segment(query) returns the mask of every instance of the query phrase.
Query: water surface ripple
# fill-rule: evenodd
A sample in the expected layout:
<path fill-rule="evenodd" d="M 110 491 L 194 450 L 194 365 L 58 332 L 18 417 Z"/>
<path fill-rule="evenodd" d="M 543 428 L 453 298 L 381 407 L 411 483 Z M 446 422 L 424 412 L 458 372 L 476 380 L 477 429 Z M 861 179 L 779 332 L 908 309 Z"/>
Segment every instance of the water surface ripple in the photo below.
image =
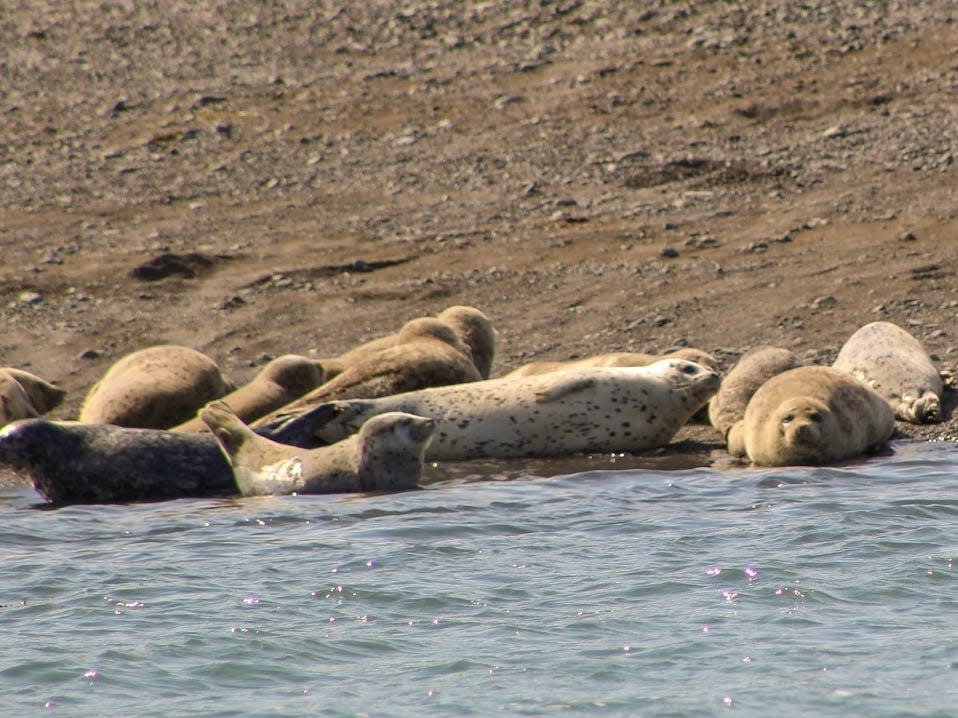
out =
<path fill-rule="evenodd" d="M 891 456 L 834 468 L 641 470 L 603 471 L 502 481 L 454 481 L 399 495 L 192 500 L 125 506 L 72 506 L 49 511 L 27 487 L 4 487 L 0 496 L 0 641 L 0 686 L 8 715 L 405 716 L 577 714 L 663 716 L 810 714 L 821 716 L 947 716 L 958 706 L 958 576 L 952 562 L 958 552 L 958 451 L 954 444 L 899 443 Z"/>

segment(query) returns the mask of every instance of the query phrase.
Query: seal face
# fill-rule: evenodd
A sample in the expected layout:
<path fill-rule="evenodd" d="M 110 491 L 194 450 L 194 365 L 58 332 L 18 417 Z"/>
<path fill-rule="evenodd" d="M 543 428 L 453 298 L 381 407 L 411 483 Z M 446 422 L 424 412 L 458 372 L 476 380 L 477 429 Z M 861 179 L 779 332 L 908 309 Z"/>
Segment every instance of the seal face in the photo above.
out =
<path fill-rule="evenodd" d="M 867 324 L 855 332 L 842 347 L 833 365 L 835 369 L 850 373 L 870 386 L 887 400 L 899 419 L 913 423 L 934 423 L 942 420 L 940 399 L 943 388 L 941 376 L 920 342 L 904 329 L 890 322 L 880 321 Z"/>
<path fill-rule="evenodd" d="M 531 376 L 560 370 L 591 367 L 614 367 L 645 366 L 663 360 L 680 358 L 694 362 L 713 370 L 717 370 L 717 363 L 712 356 L 703 351 L 690 348 L 683 348 L 661 355 L 633 352 L 617 352 L 595 355 L 573 360 L 532 362 L 521 366 L 504 375 L 510 377 Z"/>
<path fill-rule="evenodd" d="M 357 433 L 334 445 L 308 450 L 277 443 L 255 433 L 223 402 L 213 402 L 203 409 L 200 416 L 207 423 L 231 466 L 242 495 L 355 492 L 360 491 L 397 491 L 416 487 L 421 479 L 424 451 L 435 430 L 433 419 L 397 412 L 384 413 L 371 419 Z"/>
<path fill-rule="evenodd" d="M 232 473 L 214 438 L 208 434 L 176 434 L 168 431 L 124 428 L 111 425 L 27 419 L 12 423 L 0 431 L 0 465 L 29 478 L 38 492 L 52 503 L 122 502 L 230 494 L 236 491 Z"/>
<path fill-rule="evenodd" d="M 787 370 L 798 367 L 801 363 L 797 356 L 789 350 L 771 346 L 762 345 L 754 348 L 745 353 L 723 379 L 719 390 L 709 403 L 709 419 L 712 425 L 727 437 L 732 426 L 743 419 L 748 402 L 760 386 L 772 377 Z"/>
<path fill-rule="evenodd" d="M 187 347 L 172 345 L 159 345 L 134 352 L 117 361 L 88 393 L 78 419 L 85 423 L 104 423 L 130 427 L 165 429 L 188 420 L 207 402 L 222 396 L 234 388 L 223 376 L 214 361 L 202 353 Z"/>
<path fill-rule="evenodd" d="M 641 451 L 667 444 L 678 430 L 719 388 L 719 375 L 693 362 L 676 359 L 657 362 L 645 367 L 606 367 L 566 370 L 530 377 L 492 379 L 464 384 L 426 389 L 372 400 L 331 402 L 296 416 L 271 429 L 274 440 L 308 446 L 318 438 L 327 443 L 337 442 L 356 430 L 372 417 L 392 410 L 435 418 L 438 429 L 425 454 L 428 460 L 447 460 L 533 456 L 559 456 L 583 452 Z"/>
<path fill-rule="evenodd" d="M 0 371 L 0 426 L 17 419 L 35 417 L 46 413 L 62 403 L 66 395 L 66 391 L 27 371 L 11 367 L 2 367 Z"/>
<path fill-rule="evenodd" d="M 269 361 L 251 381 L 222 397 L 241 420 L 249 422 L 259 418 L 297 399 L 322 383 L 324 372 L 320 361 L 297 355 L 284 355 Z M 173 427 L 172 431 L 207 431 L 208 427 L 197 415 L 193 419 Z"/>
<path fill-rule="evenodd" d="M 771 466 L 784 465 L 821 465 L 851 459 L 881 448 L 888 440 L 894 428 L 894 416 L 888 404 L 874 391 L 848 374 L 828 367 L 808 366 L 788 370 L 769 379 L 753 395 L 746 409 L 744 419 L 733 427 L 729 435 L 729 453 L 748 457 L 754 464 Z M 733 443 L 733 435 L 740 438 Z"/>

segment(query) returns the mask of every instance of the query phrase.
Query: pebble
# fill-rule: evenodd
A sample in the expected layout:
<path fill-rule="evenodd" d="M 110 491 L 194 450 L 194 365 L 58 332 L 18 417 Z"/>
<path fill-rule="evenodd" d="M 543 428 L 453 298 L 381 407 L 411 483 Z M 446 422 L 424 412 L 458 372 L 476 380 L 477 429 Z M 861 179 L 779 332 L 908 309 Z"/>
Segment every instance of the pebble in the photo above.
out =
<path fill-rule="evenodd" d="M 671 258 L 675 258 L 679 256 L 679 252 L 674 248 L 670 247 L 666 247 L 661 250 L 660 255 L 663 257 Z"/>

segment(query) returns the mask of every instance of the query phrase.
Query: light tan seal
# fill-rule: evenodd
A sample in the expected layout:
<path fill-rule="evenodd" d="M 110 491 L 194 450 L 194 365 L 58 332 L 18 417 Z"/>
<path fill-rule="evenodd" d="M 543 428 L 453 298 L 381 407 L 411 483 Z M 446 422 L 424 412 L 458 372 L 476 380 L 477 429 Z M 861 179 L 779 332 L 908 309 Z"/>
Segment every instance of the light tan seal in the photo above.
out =
<path fill-rule="evenodd" d="M 399 345 L 409 345 L 427 338 L 443 341 L 465 354 L 470 359 L 482 378 L 488 378 L 495 350 L 496 334 L 489 319 L 480 310 L 470 307 L 457 305 L 448 308 L 435 317 L 422 317 L 408 321 L 396 333 L 371 340 L 335 357 L 325 357 L 320 359 L 326 373 L 326 379 L 331 380 L 344 371 L 359 364 L 364 364 L 383 351 Z M 440 330 L 441 325 L 446 327 L 452 332 Z"/>
<path fill-rule="evenodd" d="M 732 426 L 743 419 L 748 402 L 761 385 L 773 376 L 801 365 L 799 358 L 792 352 L 783 348 L 764 345 L 753 348 L 744 354 L 723 379 L 719 390 L 709 403 L 709 422 L 726 437 Z"/>
<path fill-rule="evenodd" d="M 66 395 L 66 391 L 27 371 L 11 367 L 0 368 L 0 426 L 19 419 L 37 417 L 51 410 L 62 403 Z"/>
<path fill-rule="evenodd" d="M 771 378 L 758 389 L 749 401 L 744 418 L 733 427 L 728 436 L 729 454 L 748 457 L 754 464 L 768 466 L 791 465 L 822 465 L 851 459 L 879 449 L 886 444 L 894 428 L 894 415 L 886 401 L 870 388 L 845 372 L 823 366 L 806 366 L 792 369 Z"/>
<path fill-rule="evenodd" d="M 188 347 L 175 345 L 159 345 L 133 352 L 118 360 L 89 392 L 80 411 L 79 420 L 85 423 L 105 423 L 128 427 L 166 429 L 190 419 L 200 407 L 234 389 L 233 385 L 226 380 L 213 360 L 200 352 Z"/>
<path fill-rule="evenodd" d="M 268 362 L 251 381 L 222 397 L 241 420 L 247 423 L 262 417 L 302 396 L 322 383 L 324 372 L 320 362 L 303 356 L 290 354 L 278 357 Z M 208 431 L 207 424 L 196 415 L 193 419 L 173 427 L 172 431 Z"/>
<path fill-rule="evenodd" d="M 373 400 L 340 401 L 320 406 L 271 429 L 272 439 L 307 446 L 317 438 L 331 444 L 354 432 L 373 416 L 394 410 L 431 417 L 437 421 L 437 432 L 426 453 L 427 460 L 446 460 L 567 455 L 582 452 L 637 452 L 665 445 L 719 387 L 719 375 L 693 362 L 678 359 L 661 361 L 645 367 L 604 367 L 566 370 L 531 377 L 503 378 L 422 390 Z"/>
<path fill-rule="evenodd" d="M 436 428 L 433 419 L 397 412 L 384 413 L 367 421 L 357 434 L 333 445 L 312 449 L 303 449 L 277 443 L 255 433 L 223 402 L 212 402 L 200 414 L 211 430 L 232 468 L 237 485 L 244 496 L 273 494 L 395 491 L 415 488 L 421 480 L 424 452 Z"/>
<path fill-rule="evenodd" d="M 717 363 L 713 357 L 704 351 L 692 348 L 683 348 L 661 355 L 637 352 L 614 352 L 567 360 L 530 362 L 519 367 L 504 375 L 506 377 L 532 376 L 549 372 L 576 368 L 646 366 L 661 360 L 679 358 L 694 362 L 713 370 L 717 370 Z"/>
<path fill-rule="evenodd" d="M 921 343 L 907 331 L 890 322 L 880 321 L 867 324 L 856 331 L 842 347 L 833 365 L 835 369 L 851 373 L 874 389 L 887 400 L 899 419 L 913 423 L 934 423 L 942 420 L 941 399 L 943 384 L 941 377 Z"/>
<path fill-rule="evenodd" d="M 389 345 L 357 355 L 348 368 L 303 396 L 256 422 L 256 426 L 274 422 L 279 417 L 294 415 L 306 409 L 332 400 L 359 398 L 374 398 L 431 387 L 477 381 L 482 378 L 475 366 L 466 347 L 448 325 L 435 318 L 425 317 L 409 321 L 400 332 L 407 336 L 402 342 Z"/>

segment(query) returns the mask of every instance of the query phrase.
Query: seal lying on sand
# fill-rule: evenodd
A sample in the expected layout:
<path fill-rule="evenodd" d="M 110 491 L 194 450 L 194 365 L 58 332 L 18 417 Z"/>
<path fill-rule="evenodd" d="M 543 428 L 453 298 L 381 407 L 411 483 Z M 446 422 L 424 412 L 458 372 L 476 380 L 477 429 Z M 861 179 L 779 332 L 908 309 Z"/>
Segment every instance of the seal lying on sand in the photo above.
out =
<path fill-rule="evenodd" d="M 596 355 L 573 360 L 532 362 L 521 366 L 502 376 L 516 377 L 537 375 L 554 371 L 577 368 L 594 367 L 614 367 L 645 366 L 662 360 L 679 358 L 694 362 L 713 370 L 717 370 L 717 363 L 713 357 L 704 351 L 691 348 L 684 348 L 662 355 L 633 352 L 619 352 Z"/>
<path fill-rule="evenodd" d="M 644 367 L 574 369 L 530 377 L 503 378 L 422 390 L 373 400 L 331 402 L 270 428 L 273 438 L 286 443 L 309 446 L 318 439 L 331 444 L 352 433 L 373 416 L 394 410 L 435 418 L 438 433 L 427 449 L 426 458 L 446 460 L 532 456 L 558 456 L 581 452 L 641 451 L 667 444 L 682 425 L 717 391 L 720 382 L 719 375 L 697 364 L 682 360 L 666 360 Z"/>
<path fill-rule="evenodd" d="M 375 357 L 385 350 L 401 345 L 408 345 L 426 339 L 437 339 L 457 349 L 467 357 L 482 378 L 488 378 L 495 350 L 496 334 L 489 319 L 480 310 L 470 307 L 457 305 L 448 308 L 435 317 L 424 317 L 408 321 L 397 333 L 369 341 L 336 357 L 320 358 L 326 372 L 326 377 L 328 381 L 350 368 L 376 361 Z M 452 331 L 442 331 L 441 326 Z"/>
<path fill-rule="evenodd" d="M 165 429 L 188 420 L 207 402 L 221 397 L 235 388 L 223 376 L 214 361 L 205 355 L 188 347 L 173 345 L 160 345 L 136 351 L 118 360 L 88 393 L 78 419 L 85 423 L 103 423 L 132 427 Z"/>
<path fill-rule="evenodd" d="M 321 383 L 324 375 L 323 368 L 317 360 L 297 355 L 283 355 L 272 360 L 248 383 L 221 398 L 226 402 L 242 421 L 249 422 L 264 416 L 309 392 Z M 207 431 L 207 425 L 196 415 L 193 419 L 173 427 L 172 431 Z"/>
<path fill-rule="evenodd" d="M 333 378 L 296 400 L 282 407 L 255 425 L 267 424 L 280 416 L 294 415 L 306 409 L 335 399 L 374 398 L 431 387 L 477 381 L 482 379 L 472 360 L 468 350 L 449 326 L 435 318 L 420 318 L 407 322 L 401 333 L 406 337 L 403 341 L 357 355 L 352 364 Z"/>
<path fill-rule="evenodd" d="M 27 419 L 12 423 L 0 431 L 0 465 L 28 477 L 38 492 L 52 503 L 122 502 L 229 494 L 237 492 L 233 474 L 214 437 L 209 434 L 182 434 L 159 430 L 122 428 L 112 425 Z"/>
<path fill-rule="evenodd" d="M 10 367 L 0 368 L 0 427 L 18 419 L 36 417 L 49 411 L 61 404 L 66 395 L 66 391 L 27 371 Z"/>
<path fill-rule="evenodd" d="M 243 495 L 393 491 L 415 488 L 421 479 L 424 451 L 435 430 L 435 422 L 431 419 L 403 413 L 391 412 L 374 417 L 364 424 L 358 433 L 330 446 L 307 450 L 277 443 L 254 433 L 224 402 L 213 402 L 201 411 L 201 419 L 207 423 L 232 467 L 236 482 Z"/>
<path fill-rule="evenodd" d="M 743 420 L 734 425 L 728 435 L 729 454 L 748 457 L 754 464 L 770 466 L 787 465 L 821 465 L 850 459 L 880 449 L 888 440 L 894 430 L 894 415 L 888 404 L 874 391 L 847 373 L 823 366 L 806 366 L 792 369 L 771 378 L 758 389 L 749 401 Z"/>
<path fill-rule="evenodd" d="M 754 348 L 745 353 L 723 379 L 719 390 L 709 403 L 709 422 L 726 437 L 734 424 L 743 419 L 748 402 L 761 385 L 773 376 L 801 365 L 799 358 L 787 349 L 762 345 Z"/>
<path fill-rule="evenodd" d="M 904 329 L 890 322 L 880 321 L 870 323 L 860 328 L 845 342 L 832 367 L 850 373 L 870 386 L 886 399 L 899 419 L 917 424 L 941 422 L 941 394 L 944 386 L 941 377 L 921 343 Z"/>

